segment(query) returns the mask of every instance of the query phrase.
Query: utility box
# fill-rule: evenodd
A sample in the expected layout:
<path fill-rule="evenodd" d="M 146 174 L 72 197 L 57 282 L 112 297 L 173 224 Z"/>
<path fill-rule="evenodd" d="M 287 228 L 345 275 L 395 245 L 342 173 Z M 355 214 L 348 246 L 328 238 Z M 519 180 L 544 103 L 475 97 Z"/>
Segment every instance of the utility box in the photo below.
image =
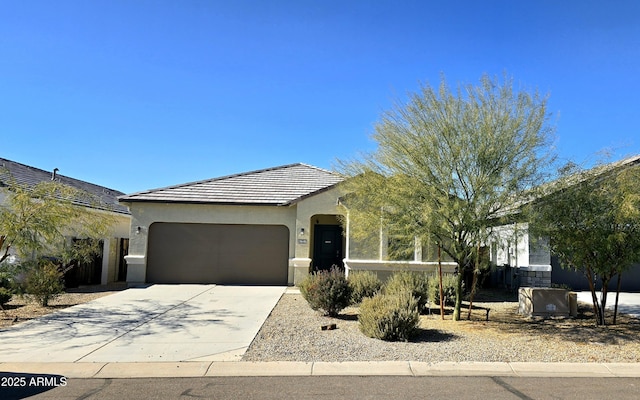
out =
<path fill-rule="evenodd" d="M 521 287 L 519 290 L 519 306 L 518 313 L 525 316 L 554 317 L 566 317 L 570 316 L 571 312 L 569 291 L 565 289 L 530 287 Z"/>

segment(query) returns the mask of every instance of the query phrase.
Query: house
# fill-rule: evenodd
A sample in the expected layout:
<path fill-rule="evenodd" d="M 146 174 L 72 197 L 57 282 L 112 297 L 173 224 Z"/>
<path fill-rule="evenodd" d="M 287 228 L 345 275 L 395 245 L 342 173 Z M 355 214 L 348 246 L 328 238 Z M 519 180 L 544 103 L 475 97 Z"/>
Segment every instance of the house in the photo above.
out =
<path fill-rule="evenodd" d="M 554 238 L 536 238 L 530 236 L 527 220 L 506 225 L 494 227 L 490 241 L 490 257 L 495 269 L 493 275 L 493 282 L 513 288 L 520 286 L 535 287 L 551 287 L 552 285 L 567 286 L 574 290 L 589 290 L 588 282 L 582 273 L 563 268 L 558 259 L 552 255 L 548 246 L 548 241 Z M 625 168 L 640 168 L 640 156 L 634 156 L 602 166 L 597 171 L 598 175 L 605 180 L 608 172 Z M 633 266 L 623 274 L 621 290 L 626 291 L 640 291 L 640 264 Z M 615 289 L 612 285 L 609 289 Z"/>
<path fill-rule="evenodd" d="M 205 283 L 273 285 L 293 285 L 305 277 L 311 268 L 326 269 L 341 262 L 344 256 L 345 242 L 339 220 L 344 213 L 338 202 L 340 195 L 338 184 L 343 180 L 340 176 L 320 168 L 299 163 L 242 173 L 136 193 L 119 197 L 120 202 L 129 207 L 132 216 L 129 249 L 126 259 L 128 267 L 127 281 L 131 284 L 144 283 Z"/>
<path fill-rule="evenodd" d="M 349 240 L 348 210 L 340 203 L 342 177 L 332 172 L 306 164 L 298 163 L 151 190 L 120 197 L 119 201 L 128 206 L 132 214 L 129 253 L 126 257 L 128 268 L 127 280 L 130 284 L 145 283 L 210 283 L 231 284 L 296 285 L 313 270 L 326 270 L 335 265 L 344 267 L 348 270 L 372 270 L 384 274 L 400 269 L 435 269 L 436 261 L 424 262 L 421 246 L 417 246 L 414 260 L 388 261 L 383 247 L 387 245 L 385 236 L 369 250 Z M 453 271 L 455 263 L 444 262 L 448 271 Z"/>
<path fill-rule="evenodd" d="M 128 245 L 130 225 L 130 214 L 127 207 L 118 203 L 117 198 L 125 193 L 59 174 L 57 169 L 47 171 L 6 159 L 0 157 L 0 204 L 3 204 L 6 198 L 6 187 L 10 180 L 27 187 L 34 186 L 39 183 L 53 180 L 72 187 L 89 193 L 99 199 L 101 203 L 105 205 L 104 209 L 90 208 L 95 212 L 108 212 L 114 217 L 115 223 L 112 228 L 111 235 L 103 239 L 102 253 L 97 256 L 92 264 L 82 265 L 76 269 L 74 279 L 79 284 L 105 284 L 117 281 L 124 281 L 126 277 L 126 265 L 124 258 L 128 251 Z M 17 262 L 14 252 L 9 262 Z M 73 239 L 73 232 L 70 232 L 70 239 Z M 88 207 L 87 203 L 78 205 Z"/>

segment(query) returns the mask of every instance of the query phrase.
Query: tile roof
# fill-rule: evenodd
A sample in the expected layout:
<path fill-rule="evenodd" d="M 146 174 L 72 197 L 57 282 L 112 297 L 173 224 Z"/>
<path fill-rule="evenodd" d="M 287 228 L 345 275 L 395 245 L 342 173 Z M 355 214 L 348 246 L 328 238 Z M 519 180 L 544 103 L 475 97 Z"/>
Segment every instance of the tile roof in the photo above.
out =
<path fill-rule="evenodd" d="M 146 191 L 120 197 L 121 202 L 167 202 L 254 205 L 290 205 L 304 198 L 331 188 L 343 180 L 339 175 L 323 169 L 301 163 L 297 163 L 206 180 Z"/>
<path fill-rule="evenodd" d="M 0 187 L 7 186 L 8 182 L 12 179 L 17 183 L 28 187 L 32 187 L 41 182 L 48 182 L 52 180 L 53 172 L 40 169 L 6 159 L 0 157 Z M 122 192 L 55 173 L 55 178 L 56 181 L 86 192 L 99 199 L 104 208 L 122 214 L 129 214 L 128 208 L 117 201 L 118 197 L 125 194 Z M 79 199 L 76 203 L 86 206 L 95 206 Z"/>

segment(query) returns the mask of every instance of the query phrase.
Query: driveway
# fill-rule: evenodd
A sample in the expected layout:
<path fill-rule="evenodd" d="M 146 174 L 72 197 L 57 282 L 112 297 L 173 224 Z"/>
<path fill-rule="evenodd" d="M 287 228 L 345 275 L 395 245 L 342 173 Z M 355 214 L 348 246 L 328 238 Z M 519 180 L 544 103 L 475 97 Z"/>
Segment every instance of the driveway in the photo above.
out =
<path fill-rule="evenodd" d="M 145 288 L 132 288 L 80 305 L 76 306 L 9 328 L 0 330 L 0 362 L 142 362 L 165 361 L 230 361 L 239 360 L 286 289 L 286 287 L 195 285 L 155 285 Z"/>
<path fill-rule="evenodd" d="M 640 318 L 640 293 L 621 292 L 619 297 L 618 312 L 628 314 Z M 577 300 L 589 304 L 593 304 L 590 291 L 582 291 L 577 293 Z M 607 300 L 607 309 L 613 310 L 615 303 L 615 298 L 616 294 L 614 290 L 608 293 Z M 598 301 L 600 298 L 600 291 L 597 291 Z"/>

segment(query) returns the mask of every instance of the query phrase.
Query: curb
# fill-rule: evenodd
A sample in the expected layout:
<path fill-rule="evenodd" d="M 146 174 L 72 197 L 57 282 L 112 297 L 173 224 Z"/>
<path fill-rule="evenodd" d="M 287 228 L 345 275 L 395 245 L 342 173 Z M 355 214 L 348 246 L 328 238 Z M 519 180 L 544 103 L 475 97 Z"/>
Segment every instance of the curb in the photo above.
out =
<path fill-rule="evenodd" d="M 640 363 L 570 363 L 506 362 L 440 362 L 436 363 L 403 361 L 324 362 L 307 362 L 285 361 L 263 362 L 228 361 L 230 362 L 209 362 L 93 363 L 82 362 L 70 363 L 0 363 L 0 372 L 59 375 L 74 379 L 111 378 L 225 377 L 312 376 L 411 376 L 420 377 L 434 376 L 539 377 L 610 377 L 640 377 Z"/>

